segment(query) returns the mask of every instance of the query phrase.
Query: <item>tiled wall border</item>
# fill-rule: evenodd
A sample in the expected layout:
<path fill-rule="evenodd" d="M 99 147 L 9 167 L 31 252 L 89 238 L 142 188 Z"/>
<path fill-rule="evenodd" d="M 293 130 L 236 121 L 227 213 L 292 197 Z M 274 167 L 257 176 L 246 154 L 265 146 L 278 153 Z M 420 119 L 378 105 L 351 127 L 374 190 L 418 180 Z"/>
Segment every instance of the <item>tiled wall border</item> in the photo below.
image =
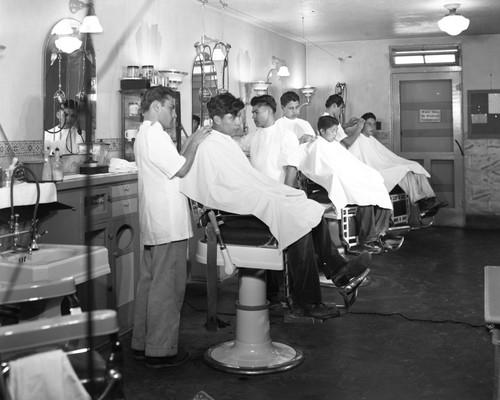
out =
<path fill-rule="evenodd" d="M 42 155 L 43 147 L 43 141 L 39 140 L 40 141 L 34 140 L 36 141 L 0 141 L 0 157 L 26 156 Z M 122 148 L 122 139 L 114 138 L 104 138 L 103 141 L 110 144 L 109 151 L 117 152 L 121 152 Z"/>

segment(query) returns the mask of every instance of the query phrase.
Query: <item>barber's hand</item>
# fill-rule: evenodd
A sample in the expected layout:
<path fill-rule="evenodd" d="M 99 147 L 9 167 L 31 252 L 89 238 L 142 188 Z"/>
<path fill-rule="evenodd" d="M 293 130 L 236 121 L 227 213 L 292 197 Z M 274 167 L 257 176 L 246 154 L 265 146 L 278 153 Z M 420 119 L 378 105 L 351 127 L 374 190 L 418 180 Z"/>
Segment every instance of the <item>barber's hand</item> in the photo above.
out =
<path fill-rule="evenodd" d="M 365 122 L 366 121 L 362 118 L 359 118 L 357 122 L 356 121 L 356 126 L 357 130 L 361 131 L 363 129 Z"/>
<path fill-rule="evenodd" d="M 212 128 L 211 126 L 204 126 L 200 128 L 197 131 L 191 135 L 191 139 L 194 143 L 194 144 L 198 145 L 208 137 L 211 132 Z"/>
<path fill-rule="evenodd" d="M 316 137 L 311 135 L 305 134 L 299 139 L 299 144 L 302 144 L 314 141 L 316 138 Z"/>

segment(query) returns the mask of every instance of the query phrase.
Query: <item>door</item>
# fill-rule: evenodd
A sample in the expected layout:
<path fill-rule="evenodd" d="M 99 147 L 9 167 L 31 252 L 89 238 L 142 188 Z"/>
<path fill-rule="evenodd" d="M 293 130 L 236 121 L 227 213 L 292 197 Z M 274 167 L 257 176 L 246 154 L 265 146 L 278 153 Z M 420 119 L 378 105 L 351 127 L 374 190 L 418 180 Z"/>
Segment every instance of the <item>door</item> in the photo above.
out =
<path fill-rule="evenodd" d="M 462 147 L 462 124 L 461 109 L 462 103 L 461 80 L 461 72 L 448 72 L 394 73 L 392 78 L 393 140 L 393 151 L 404 158 L 419 162 L 431 175 L 430 182 L 439 200 L 449 203 L 447 207 L 441 209 L 433 224 L 445 226 L 465 226 L 464 205 L 464 157 Z"/>

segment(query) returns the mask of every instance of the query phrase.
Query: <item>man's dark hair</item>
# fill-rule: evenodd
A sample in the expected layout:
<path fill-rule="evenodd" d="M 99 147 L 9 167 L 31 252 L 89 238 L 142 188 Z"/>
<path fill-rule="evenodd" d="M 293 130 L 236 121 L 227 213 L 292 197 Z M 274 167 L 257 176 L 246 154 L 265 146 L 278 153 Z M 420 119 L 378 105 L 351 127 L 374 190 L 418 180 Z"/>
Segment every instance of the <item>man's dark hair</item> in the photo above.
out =
<path fill-rule="evenodd" d="M 78 110 L 79 103 L 75 100 L 71 99 L 69 99 L 65 101 L 64 102 L 60 107 L 62 109 L 67 109 Z"/>
<path fill-rule="evenodd" d="M 275 99 L 270 95 L 262 95 L 260 96 L 256 96 L 251 99 L 251 105 L 252 107 L 257 106 L 267 106 L 271 108 L 275 114 L 277 107 L 277 105 Z"/>
<path fill-rule="evenodd" d="M 170 97 L 175 100 L 175 95 L 174 91 L 170 88 L 161 85 L 152 87 L 145 92 L 142 98 L 141 103 L 141 110 L 143 114 L 148 111 L 151 105 L 155 101 L 159 101 L 163 105 L 169 96 Z"/>
<path fill-rule="evenodd" d="M 376 122 L 376 117 L 372 112 L 368 112 L 364 114 L 360 117 L 363 119 L 366 121 L 366 120 L 371 118 L 375 120 Z"/>
<path fill-rule="evenodd" d="M 339 107 L 343 104 L 344 104 L 343 98 L 339 95 L 338 94 L 334 94 L 330 96 L 329 96 L 325 104 L 325 108 L 328 108 L 335 104 Z"/>
<path fill-rule="evenodd" d="M 222 118 L 227 114 L 230 114 L 236 117 L 238 114 L 245 106 L 243 102 L 230 93 L 226 93 L 220 94 L 211 98 L 207 105 L 209 116 L 212 120 L 216 115 Z"/>
<path fill-rule="evenodd" d="M 285 92 L 280 98 L 280 103 L 282 107 L 286 107 L 287 104 L 293 101 L 297 101 L 300 102 L 300 98 L 298 94 L 292 91 L 287 91 L 289 92 Z"/>
<path fill-rule="evenodd" d="M 321 130 L 321 129 L 326 130 L 332 127 L 332 126 L 339 125 L 339 121 L 334 117 L 329 115 L 327 116 L 321 116 L 318 121 L 317 126 L 318 132 L 322 131 Z"/>

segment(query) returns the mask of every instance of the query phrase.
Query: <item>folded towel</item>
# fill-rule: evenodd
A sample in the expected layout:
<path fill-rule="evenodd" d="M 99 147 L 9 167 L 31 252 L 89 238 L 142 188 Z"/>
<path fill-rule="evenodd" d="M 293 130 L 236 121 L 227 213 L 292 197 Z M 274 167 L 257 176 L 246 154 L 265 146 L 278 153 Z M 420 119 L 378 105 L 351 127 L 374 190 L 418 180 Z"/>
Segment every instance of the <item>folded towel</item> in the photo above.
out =
<path fill-rule="evenodd" d="M 117 158 L 112 158 L 110 161 L 109 168 L 109 172 L 137 172 L 137 167 L 135 162 L 130 162 L 126 160 Z"/>
<path fill-rule="evenodd" d="M 25 357 L 23 357 L 9 362 L 10 372 L 7 384 L 12 398 L 18 400 L 32 399 L 43 400 L 65 400 L 69 399 L 80 400 L 90 400 L 91 398 L 84 388 L 76 374 L 66 354 L 61 350 L 54 350 Z"/>

